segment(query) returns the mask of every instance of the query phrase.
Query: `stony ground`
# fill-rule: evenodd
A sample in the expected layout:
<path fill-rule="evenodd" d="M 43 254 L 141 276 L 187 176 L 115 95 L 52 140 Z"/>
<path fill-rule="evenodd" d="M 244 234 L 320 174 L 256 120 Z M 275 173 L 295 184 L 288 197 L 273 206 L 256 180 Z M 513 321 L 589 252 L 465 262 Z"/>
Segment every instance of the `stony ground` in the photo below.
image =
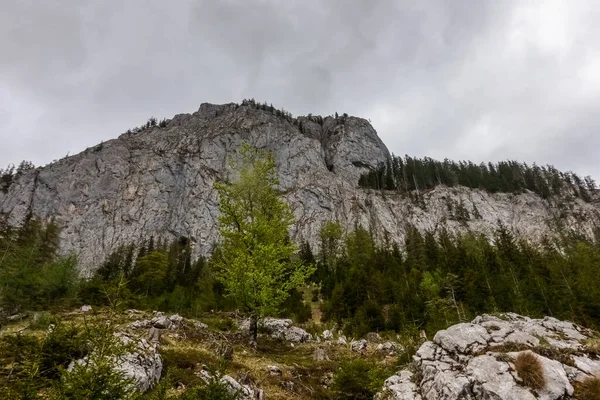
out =
<path fill-rule="evenodd" d="M 197 319 L 186 319 L 176 315 L 129 310 L 116 314 L 100 309 L 85 311 L 80 310 L 64 312 L 58 314 L 63 323 L 81 324 L 85 321 L 112 319 L 115 329 L 126 338 L 143 344 L 144 349 L 153 348 L 161 357 L 158 365 L 145 349 L 131 355 L 131 361 L 121 367 L 129 376 L 135 378 L 140 388 L 157 385 L 157 369 L 160 373 L 160 384 L 168 383 L 170 395 L 176 395 L 196 386 L 204 384 L 207 376 L 226 375 L 234 384 L 248 392 L 248 398 L 283 399 L 333 399 L 343 397 L 332 386 L 341 364 L 350 360 L 365 360 L 381 377 L 381 381 L 398 369 L 402 360 L 409 360 L 410 356 L 395 336 L 385 339 L 375 333 L 362 340 L 353 340 L 312 322 L 303 326 L 292 325 L 290 320 L 271 319 L 261 326 L 257 349 L 250 347 L 247 331 L 239 327 L 244 327 L 244 319 L 234 314 L 208 313 Z M 0 331 L 1 336 L 12 334 L 17 332 L 43 335 L 46 328 L 32 328 L 33 313 L 23 319 L 11 322 Z M 11 365 L 4 365 L 4 377 Z"/>

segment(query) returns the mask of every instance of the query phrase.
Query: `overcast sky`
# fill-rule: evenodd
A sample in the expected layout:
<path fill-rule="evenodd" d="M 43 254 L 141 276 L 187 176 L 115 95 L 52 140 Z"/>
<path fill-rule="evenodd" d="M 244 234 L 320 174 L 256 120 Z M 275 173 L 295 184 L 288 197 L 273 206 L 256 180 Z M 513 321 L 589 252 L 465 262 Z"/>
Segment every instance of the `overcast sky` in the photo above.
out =
<path fill-rule="evenodd" d="M 369 119 L 392 153 L 478 161 L 514 159 L 548 164 L 600 179 L 600 2 L 587 0 L 434 0 L 430 1 L 354 0 L 43 0 L 0 0 L 0 168 L 26 158 L 39 166 L 116 136 L 154 116 L 161 118 L 196 110 L 202 102 L 227 103 L 253 97 L 298 114 L 347 113 Z"/>

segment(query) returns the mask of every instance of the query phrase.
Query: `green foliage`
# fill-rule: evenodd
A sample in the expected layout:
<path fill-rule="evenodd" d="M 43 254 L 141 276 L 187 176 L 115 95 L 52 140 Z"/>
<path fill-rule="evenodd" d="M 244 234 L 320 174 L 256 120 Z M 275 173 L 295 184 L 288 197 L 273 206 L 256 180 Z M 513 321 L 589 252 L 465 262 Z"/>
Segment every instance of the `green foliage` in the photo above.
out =
<path fill-rule="evenodd" d="M 216 183 L 215 187 L 219 193 L 221 215 L 219 219 L 222 241 L 218 255 L 214 261 L 218 271 L 217 278 L 224 287 L 226 295 L 234 299 L 236 303 L 246 311 L 258 316 L 276 313 L 289 294 L 291 290 L 303 284 L 313 271 L 312 267 L 304 265 L 294 256 L 297 247 L 289 240 L 287 229 L 294 221 L 293 215 L 287 204 L 279 198 L 276 188 L 278 181 L 275 172 L 275 162 L 272 153 L 259 150 L 248 145 L 243 145 L 240 152 L 242 157 L 241 165 L 233 166 L 240 177 L 232 184 Z"/>
<path fill-rule="evenodd" d="M 375 189 L 396 190 L 404 193 L 427 190 L 439 185 L 454 186 L 458 185 L 478 189 L 482 189 L 492 193 L 498 192 L 517 193 L 529 190 L 545 198 L 552 196 L 571 195 L 576 196 L 586 201 L 591 201 L 590 192 L 596 189 L 596 184 L 592 178 L 588 176 L 583 179 L 571 172 L 564 173 L 549 165 L 545 167 L 532 166 L 514 161 L 507 161 L 477 165 L 469 161 L 454 162 L 446 159 L 442 162 L 426 157 L 422 159 L 407 156 L 403 158 L 392 155 L 386 162 L 382 162 L 378 167 L 361 176 L 359 180 L 359 186 Z M 462 221 L 469 215 L 459 208 L 457 218 Z"/>
<path fill-rule="evenodd" d="M 371 331 L 393 330 L 399 331 L 408 326 L 415 326 L 431 334 L 452 324 L 467 321 L 475 315 L 500 311 L 511 311 L 536 317 L 551 315 L 557 318 L 571 320 L 593 328 L 600 326 L 600 276 L 596 273 L 600 260 L 600 244 L 566 234 L 561 240 L 540 245 L 533 245 L 516 239 L 506 227 L 500 226 L 492 238 L 474 234 L 452 235 L 444 230 L 423 235 L 413 227 L 407 227 L 403 253 L 397 246 L 384 243 L 376 244 L 367 232 L 360 228 L 349 234 L 335 257 L 318 257 L 318 276 L 321 292 L 323 317 L 344 326 L 347 333 L 359 336 Z"/>
<path fill-rule="evenodd" d="M 242 398 L 240 394 L 229 391 L 227 386 L 217 380 L 211 380 L 208 384 L 190 389 L 185 391 L 183 395 L 178 399 L 183 400 L 236 400 Z"/>
<path fill-rule="evenodd" d="M 59 232 L 58 227 L 53 223 L 43 224 L 36 220 L 29 220 L 22 228 L 16 229 L 6 228 L 0 234 L 0 294 L 0 305 L 12 313 L 21 309 L 34 310 L 49 306 L 68 305 L 76 299 L 79 281 L 75 256 L 60 257 L 57 255 L 59 242 L 58 238 Z"/>
<path fill-rule="evenodd" d="M 334 377 L 332 388 L 336 393 L 338 399 L 358 400 L 371 399 L 381 388 L 385 380 L 392 372 L 378 366 L 371 361 L 360 358 L 356 358 L 342 361 L 339 368 Z"/>

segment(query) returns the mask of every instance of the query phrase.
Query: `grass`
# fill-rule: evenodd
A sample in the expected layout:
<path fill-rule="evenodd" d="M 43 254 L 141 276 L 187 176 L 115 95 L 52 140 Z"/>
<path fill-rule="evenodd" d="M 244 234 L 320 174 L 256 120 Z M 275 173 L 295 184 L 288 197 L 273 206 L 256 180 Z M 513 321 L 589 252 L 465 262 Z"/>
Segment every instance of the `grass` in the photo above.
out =
<path fill-rule="evenodd" d="M 142 398 L 154 400 L 176 398 L 187 392 L 191 395 L 206 385 L 197 374 L 204 366 L 210 371 L 229 375 L 241 383 L 249 383 L 253 386 L 264 390 L 269 399 L 282 400 L 320 399 L 324 400 L 343 398 L 343 394 L 331 386 L 332 379 L 340 373 L 340 366 L 347 365 L 345 377 L 349 385 L 356 375 L 352 371 L 361 369 L 365 365 L 347 363 L 357 357 L 348 347 L 335 344 L 311 343 L 294 344 L 264 335 L 259 337 L 257 350 L 248 346 L 247 332 L 238 330 L 231 315 L 224 313 L 206 313 L 198 319 L 207 324 L 209 329 L 198 330 L 190 323 L 185 323 L 175 331 L 163 331 L 159 349 L 163 362 L 163 379 L 157 388 Z M 151 318 L 151 312 L 130 315 L 125 312 L 117 313 L 98 307 L 93 312 L 84 314 L 76 310 L 70 310 L 37 316 L 35 323 L 31 318 L 4 327 L 0 332 L 0 344 L 3 337 L 20 332 L 37 337 L 41 340 L 46 334 L 47 326 L 57 320 L 82 328 L 87 324 L 109 322 L 117 330 L 123 330 L 140 337 L 146 337 L 147 329 L 130 329 L 130 324 L 135 320 Z M 397 369 L 401 357 L 405 363 L 412 354 L 402 354 L 397 357 L 386 357 L 370 352 L 364 360 L 368 363 L 370 391 L 381 388 L 380 383 Z M 0 387 L 5 382 L 15 358 L 10 346 L 5 345 L 0 346 L 0 362 L 5 365 L 0 370 Z M 233 359 L 227 362 L 220 360 L 218 348 L 225 343 L 233 348 Z M 319 362 L 313 361 L 313 353 L 318 346 L 326 347 L 329 360 Z M 315 333 L 329 327 L 316 319 L 304 324 L 307 329 L 310 325 Z M 282 375 L 271 375 L 268 369 L 269 365 L 277 365 L 282 371 Z"/>
<path fill-rule="evenodd" d="M 524 385 L 533 389 L 540 389 L 544 387 L 546 383 L 546 378 L 545 378 L 542 365 L 536 354 L 530 351 L 524 351 L 519 353 L 514 361 L 514 366 Z"/>
<path fill-rule="evenodd" d="M 590 377 L 582 382 L 575 385 L 575 398 L 581 400 L 600 400 L 600 377 Z"/>

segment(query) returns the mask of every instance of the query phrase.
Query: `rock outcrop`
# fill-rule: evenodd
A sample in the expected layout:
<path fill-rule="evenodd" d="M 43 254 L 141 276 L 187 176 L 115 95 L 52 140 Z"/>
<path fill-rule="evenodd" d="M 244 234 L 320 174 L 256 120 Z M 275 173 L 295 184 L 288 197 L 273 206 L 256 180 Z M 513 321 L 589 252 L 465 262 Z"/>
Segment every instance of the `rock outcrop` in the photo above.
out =
<path fill-rule="evenodd" d="M 126 346 L 130 346 L 129 352 L 111 358 L 114 365 L 114 369 L 122 372 L 124 378 L 131 381 L 133 385 L 131 391 L 145 392 L 152 388 L 160 380 L 163 366 L 161 357 L 157 350 L 156 345 L 148 343 L 145 339 L 141 339 L 124 333 L 117 333 L 116 336 L 121 343 Z M 87 357 L 74 361 L 68 366 L 68 371 L 72 372 L 76 365 L 83 366 L 89 365 L 94 362 L 92 358 Z"/>
<path fill-rule="evenodd" d="M 534 194 L 491 194 L 476 190 L 438 187 L 424 194 L 421 205 L 396 193 L 359 189 L 357 185 L 359 176 L 385 159 L 390 154 L 368 121 L 353 117 L 300 118 L 292 120 L 250 106 L 202 104 L 196 113 L 177 115 L 163 127 L 152 127 L 136 133 L 129 133 L 48 165 L 18 174 L 9 186 L 0 191 L 0 214 L 7 215 L 9 224 L 18 225 L 31 215 L 45 220 L 52 218 L 61 226 L 61 251 L 77 253 L 83 269 L 92 270 L 120 245 L 138 242 L 150 236 L 171 240 L 186 236 L 194 244 L 196 254 L 207 254 L 217 239 L 218 197 L 212 183 L 227 176 L 227 161 L 243 141 L 274 151 L 281 188 L 298 221 L 291 233 L 294 238 L 307 240 L 318 248 L 318 231 L 324 221 L 337 220 L 350 230 L 358 223 L 380 237 L 387 233 L 389 240 L 401 242 L 408 222 L 423 230 L 445 226 L 451 231 L 471 230 L 488 234 L 496 228 L 498 220 L 518 234 L 534 239 L 546 234 L 559 218 L 566 227 L 591 236 L 600 218 L 598 204 L 572 200 L 571 206 L 560 210 Z M 466 222 L 455 220 L 448 208 L 449 199 L 463 203 L 470 214 L 479 216 Z"/>
<path fill-rule="evenodd" d="M 290 319 L 281 319 L 268 317 L 259 321 L 258 325 L 260 329 L 265 331 L 271 336 L 275 338 L 285 340 L 294 343 L 304 343 L 313 340 L 312 335 L 307 332 L 303 329 L 293 325 L 293 321 Z M 249 319 L 245 319 L 239 325 L 239 329 L 248 330 L 250 323 Z"/>
<path fill-rule="evenodd" d="M 462 323 L 438 332 L 432 341 L 424 343 L 414 357 L 414 362 L 410 369 L 401 371 L 386 380 L 381 392 L 377 394 L 376 399 L 416 399 L 431 400 L 488 399 L 502 400 L 517 399 L 538 399 L 553 400 L 573 398 L 575 384 L 600 374 L 600 360 L 595 349 L 588 347 L 588 341 L 594 333 L 569 322 L 560 321 L 554 318 L 533 319 L 511 313 L 498 316 L 486 315 L 477 317 L 470 323 Z M 528 386 L 527 371 L 520 369 L 516 359 L 528 353 L 541 372 L 541 385 L 534 387 Z"/>

